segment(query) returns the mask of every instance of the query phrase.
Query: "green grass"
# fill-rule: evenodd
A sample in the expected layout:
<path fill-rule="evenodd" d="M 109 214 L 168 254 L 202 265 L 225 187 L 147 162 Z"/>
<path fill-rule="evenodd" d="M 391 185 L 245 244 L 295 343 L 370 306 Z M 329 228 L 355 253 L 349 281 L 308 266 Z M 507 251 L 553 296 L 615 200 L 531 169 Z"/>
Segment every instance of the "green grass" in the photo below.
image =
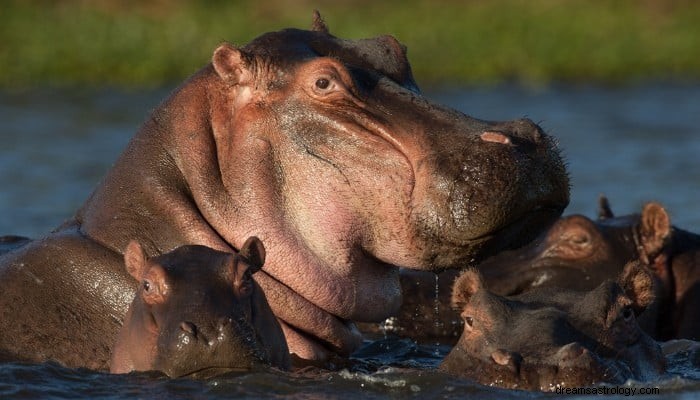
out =
<path fill-rule="evenodd" d="M 301 0 L 188 2 L 175 0 L 136 1 L 98 0 L 27 1 L 5 1 L 0 10 L 0 87 L 18 87 L 56 85 L 85 85 L 158 86 L 180 81 L 208 62 L 213 49 L 223 40 L 242 45 L 263 32 L 289 27 L 308 28 L 314 7 L 321 11 L 333 34 L 346 38 L 361 38 L 391 33 L 407 46 L 416 79 L 422 84 L 443 83 L 492 83 L 511 80 L 533 83 L 556 81 L 596 81 L 610 83 L 623 83 L 646 79 L 681 79 L 698 80 L 700 76 L 700 2 L 659 0 L 536 0 L 442 1 L 431 0 L 393 1 L 309 1 Z"/>

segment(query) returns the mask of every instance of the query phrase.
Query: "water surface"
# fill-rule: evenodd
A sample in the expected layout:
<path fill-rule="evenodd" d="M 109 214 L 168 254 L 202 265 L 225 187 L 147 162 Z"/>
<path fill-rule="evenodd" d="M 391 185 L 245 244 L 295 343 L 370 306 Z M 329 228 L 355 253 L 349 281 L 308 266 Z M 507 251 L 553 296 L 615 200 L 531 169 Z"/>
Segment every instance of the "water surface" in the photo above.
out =
<path fill-rule="evenodd" d="M 647 84 L 632 87 L 616 88 L 554 86 L 535 90 L 512 86 L 481 88 L 447 88 L 429 91 L 429 96 L 479 118 L 499 120 L 528 116 L 558 138 L 572 177 L 572 202 L 564 214 L 579 213 L 594 217 L 599 193 L 609 196 L 614 211 L 621 214 L 639 211 L 644 201 L 657 200 L 666 206 L 675 225 L 696 232 L 700 231 L 700 86 Z M 96 90 L 92 91 L 37 91 L 29 93 L 0 93 L 0 223 L 0 234 L 17 234 L 35 237 L 45 234 L 73 214 L 114 161 L 149 112 L 168 94 L 166 90 L 131 92 Z M 387 338 L 367 341 L 355 357 L 355 367 L 337 372 L 312 372 L 293 374 L 266 372 L 226 376 L 205 381 L 173 380 L 152 374 L 111 375 L 85 370 L 71 370 L 52 364 L 36 365 L 0 364 L 0 398 L 100 398 L 123 399 L 138 397 L 157 398 L 300 398 L 307 399 L 360 398 L 452 398 L 523 399 L 551 397 L 547 394 L 501 390 L 450 377 L 433 370 L 450 348 L 437 345 L 418 345 L 405 339 Z M 657 382 L 629 383 L 627 387 L 660 387 L 664 396 L 682 399 L 700 397 L 700 372 L 679 352 L 670 359 L 671 373 Z"/>

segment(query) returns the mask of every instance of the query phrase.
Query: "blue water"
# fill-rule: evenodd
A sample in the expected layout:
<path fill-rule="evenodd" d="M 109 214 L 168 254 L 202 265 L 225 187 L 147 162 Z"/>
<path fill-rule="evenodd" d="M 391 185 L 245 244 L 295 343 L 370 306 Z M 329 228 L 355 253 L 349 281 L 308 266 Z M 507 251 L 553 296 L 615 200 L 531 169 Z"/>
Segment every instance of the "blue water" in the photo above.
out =
<path fill-rule="evenodd" d="M 571 173 L 573 199 L 565 214 L 578 213 L 595 216 L 597 195 L 606 193 L 615 212 L 621 214 L 639 211 L 644 201 L 657 200 L 666 206 L 675 225 L 700 233 L 700 85 L 646 84 L 619 88 L 557 86 L 537 89 L 509 86 L 483 88 L 444 88 L 427 92 L 429 96 L 477 117 L 496 120 L 530 117 L 558 139 Z M 72 215 L 107 170 L 149 112 L 167 95 L 167 90 L 124 92 L 107 89 L 90 91 L 37 91 L 26 93 L 0 93 L 0 233 L 36 237 L 47 232 Z M 551 395 L 495 389 L 447 376 L 433 370 L 450 348 L 433 345 L 417 345 L 405 339 L 388 338 L 368 341 L 355 356 L 356 366 L 340 372 L 307 371 L 293 375 L 267 371 L 227 376 L 205 381 L 173 380 L 154 374 L 112 375 L 83 370 L 73 370 L 50 364 L 40 365 L 0 364 L 0 398 L 234 398 L 441 398 L 543 398 Z M 700 397 L 700 373 L 681 352 L 670 357 L 671 373 L 657 382 L 629 383 L 633 387 L 659 386 L 666 397 L 686 399 Z"/>

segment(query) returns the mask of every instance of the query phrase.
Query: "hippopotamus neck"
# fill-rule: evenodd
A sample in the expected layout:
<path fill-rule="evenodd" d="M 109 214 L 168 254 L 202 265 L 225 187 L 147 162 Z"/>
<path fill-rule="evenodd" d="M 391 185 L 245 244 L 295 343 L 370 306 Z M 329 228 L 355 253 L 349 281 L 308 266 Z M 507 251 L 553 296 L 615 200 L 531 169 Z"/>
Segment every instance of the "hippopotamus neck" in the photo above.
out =
<path fill-rule="evenodd" d="M 211 67 L 205 67 L 186 82 L 154 110 L 111 169 L 76 215 L 83 233 L 103 245 L 121 253 L 130 239 L 140 240 L 149 254 L 158 254 L 187 243 L 205 244 L 217 249 L 230 251 L 230 246 L 211 224 L 211 210 L 217 210 L 218 215 L 226 215 L 231 205 L 219 210 L 222 196 L 225 191 L 217 163 L 214 129 L 211 120 L 220 104 L 214 104 L 211 86 L 215 84 Z"/>

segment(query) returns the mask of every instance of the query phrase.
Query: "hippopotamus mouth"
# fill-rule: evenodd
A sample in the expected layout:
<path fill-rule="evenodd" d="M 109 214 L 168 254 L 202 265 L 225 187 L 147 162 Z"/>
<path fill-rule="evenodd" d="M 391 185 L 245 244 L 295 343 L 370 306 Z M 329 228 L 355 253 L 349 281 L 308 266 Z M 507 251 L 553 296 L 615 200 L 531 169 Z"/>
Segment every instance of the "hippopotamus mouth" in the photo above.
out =
<path fill-rule="evenodd" d="M 513 248 L 517 248 L 531 242 L 538 232 L 540 227 L 547 226 L 557 219 L 561 214 L 566 205 L 565 201 L 557 203 L 553 202 L 548 205 L 539 205 L 513 220 L 506 225 L 491 232 L 478 237 L 472 240 L 473 245 L 483 244 L 481 251 L 475 258 L 471 259 L 469 265 L 479 261 L 486 255 L 495 253 L 502 249 Z"/>

